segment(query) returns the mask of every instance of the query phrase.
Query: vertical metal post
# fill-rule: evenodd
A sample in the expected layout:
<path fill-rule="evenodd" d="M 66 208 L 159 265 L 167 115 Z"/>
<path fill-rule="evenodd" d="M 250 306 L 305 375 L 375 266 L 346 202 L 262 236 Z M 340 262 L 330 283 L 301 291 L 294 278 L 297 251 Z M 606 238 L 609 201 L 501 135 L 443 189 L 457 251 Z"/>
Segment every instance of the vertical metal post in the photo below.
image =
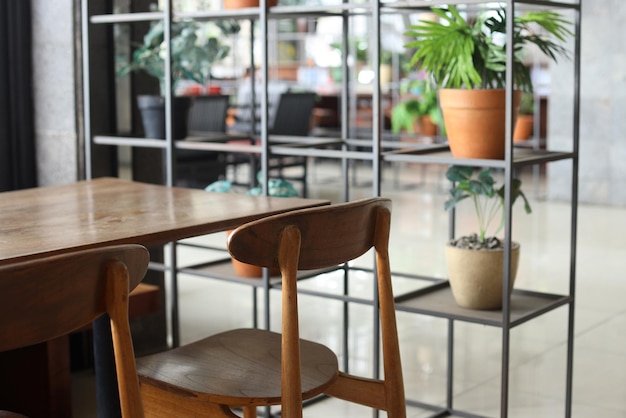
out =
<path fill-rule="evenodd" d="M 454 386 L 453 382 L 454 370 L 454 319 L 448 319 L 448 333 L 447 340 L 448 338 L 447 351 L 447 376 L 446 399 L 446 407 L 448 412 L 452 411 L 453 405 L 453 390 Z"/>
<path fill-rule="evenodd" d="M 180 343 L 179 308 L 178 299 L 177 262 L 177 242 L 171 242 L 166 245 L 170 255 L 170 262 L 166 269 L 169 271 L 169 281 L 170 285 L 169 294 L 169 310 L 170 314 L 168 332 L 168 344 L 172 347 L 178 347 Z"/>
<path fill-rule="evenodd" d="M 85 178 L 89 181 L 92 177 L 92 143 L 91 120 L 91 105 L 90 84 L 91 80 L 90 73 L 89 34 L 89 19 L 88 0 L 81 0 L 81 18 L 82 64 L 83 72 L 82 76 L 83 84 L 82 88 L 83 94 L 84 144 L 85 174 Z"/>
<path fill-rule="evenodd" d="M 262 88 L 260 104 L 261 115 L 260 122 L 260 134 L 262 147 L 261 152 L 261 186 L 263 191 L 263 195 L 268 196 L 269 192 L 268 186 L 269 176 L 268 170 L 269 166 L 268 162 L 269 158 L 269 148 L 270 148 L 268 131 L 269 127 L 268 119 L 269 115 L 268 106 L 268 94 L 269 78 L 268 61 L 269 57 L 268 48 L 268 9 L 267 0 L 260 0 L 260 15 L 259 19 L 261 35 L 261 84 Z M 269 270 L 265 267 L 262 274 L 263 276 L 263 286 L 265 294 L 265 319 L 266 329 L 270 329 L 271 323 Z"/>
<path fill-rule="evenodd" d="M 166 186 L 173 186 L 173 131 L 172 114 L 173 90 L 171 44 L 172 0 L 165 0 L 163 21 L 164 27 L 164 41 L 166 48 L 166 58 L 164 61 L 164 70 L 165 92 L 163 92 L 165 96 L 165 139 L 166 143 L 165 152 L 165 166 Z"/>
<path fill-rule="evenodd" d="M 370 37 L 370 41 L 374 46 L 370 59 L 374 67 L 374 85 L 372 101 L 372 196 L 380 196 L 381 192 L 381 143 L 382 123 L 381 100 L 380 71 L 380 0 L 372 0 L 372 14 L 371 23 L 372 29 Z M 373 361 L 374 365 L 373 376 L 376 380 L 380 378 L 380 371 L 381 353 L 380 340 L 381 328 L 379 316 L 380 316 L 377 263 L 374 256 L 373 265 L 373 332 Z M 374 413 L 374 417 L 379 417 L 379 412 L 377 409 Z"/>
<path fill-rule="evenodd" d="M 261 36 L 261 68 L 262 88 L 260 106 L 261 104 L 261 132 L 260 132 L 262 148 L 261 153 L 261 162 L 262 182 L 263 194 L 268 196 L 268 180 L 269 176 L 268 171 L 269 147 L 270 149 L 268 130 L 269 125 L 268 120 L 269 115 L 268 108 L 268 90 L 269 80 L 268 61 L 269 57 L 268 50 L 268 40 L 266 35 L 268 31 L 268 23 L 267 0 L 262 0 L 260 6 L 260 29 L 263 36 Z"/>
<path fill-rule="evenodd" d="M 165 168 L 166 184 L 169 188 L 174 185 L 174 157 L 173 123 L 172 119 L 173 105 L 174 85 L 172 75 L 172 47 L 171 43 L 172 37 L 171 27 L 173 14 L 172 0 L 165 0 L 163 20 L 164 28 L 164 42 L 166 46 L 166 59 L 164 60 L 165 96 L 165 139 L 166 143 L 165 152 Z M 165 272 L 169 272 L 169 313 L 168 342 L 173 347 L 179 346 L 180 342 L 178 297 L 177 266 L 177 251 L 175 242 L 172 242 L 167 245 L 170 256 L 170 262 Z"/>
<path fill-rule="evenodd" d="M 344 142 L 348 138 L 350 126 L 348 118 L 348 113 L 349 105 L 348 100 L 350 91 L 349 87 L 348 47 L 349 49 L 348 39 L 349 29 L 349 16 L 345 10 L 342 14 L 342 37 L 341 41 L 342 47 L 342 81 L 340 101 L 341 131 L 341 137 Z M 343 156 L 342 161 L 343 197 L 344 202 L 349 200 L 349 167 L 350 163 L 347 157 Z M 341 150 L 347 151 L 349 147 L 344 143 Z M 348 0 L 343 0 L 343 3 L 347 3 Z"/>
<path fill-rule="evenodd" d="M 574 329 L 576 293 L 576 264 L 577 244 L 578 190 L 579 156 L 580 124 L 580 76 L 581 30 L 582 8 L 582 0 L 580 0 L 578 8 L 575 12 L 576 16 L 575 20 L 574 53 L 574 75 L 573 132 L 573 148 L 572 173 L 571 208 L 572 208 L 570 229 L 571 233 L 570 242 L 570 280 L 569 293 L 572 299 L 569 306 L 568 319 L 567 358 L 566 369 L 566 396 L 565 417 L 570 418 L 572 414 L 573 368 L 574 344 Z"/>
<path fill-rule="evenodd" d="M 250 19 L 249 23 L 250 25 L 250 36 L 249 40 L 250 44 L 250 67 L 249 71 L 250 91 L 250 134 L 254 143 L 254 139 L 258 133 L 256 127 L 258 118 L 256 106 L 257 101 L 256 99 L 257 95 L 256 88 L 256 66 L 254 50 L 254 44 L 255 40 L 254 31 L 254 19 Z M 249 176 L 250 183 L 249 187 L 256 187 L 256 174 L 257 168 L 256 157 L 253 153 L 250 157 L 251 164 Z"/>
<path fill-rule="evenodd" d="M 512 225 L 511 195 L 513 175 L 512 163 L 513 159 L 513 148 L 514 94 L 514 77 L 513 73 L 514 53 L 513 35 L 515 12 L 515 1 L 508 1 L 506 9 L 506 90 L 505 139 L 505 170 L 504 179 L 506 186 L 504 200 L 505 223 L 504 232 L 504 250 L 502 322 L 502 351 L 501 374 L 501 418 L 506 418 L 508 414 L 509 388 L 510 340 L 510 297 L 511 257 L 511 239 Z"/>
<path fill-rule="evenodd" d="M 381 45 L 380 34 L 380 0 L 372 0 L 372 21 L 371 23 L 373 28 L 370 41 L 375 45 L 373 52 L 370 58 L 374 67 L 374 86 L 372 100 L 372 147 L 372 170 L 373 174 L 372 185 L 373 189 L 372 196 L 380 196 L 381 190 L 381 156 L 382 148 L 381 144 L 383 119 L 381 108 L 380 62 L 380 49 Z"/>

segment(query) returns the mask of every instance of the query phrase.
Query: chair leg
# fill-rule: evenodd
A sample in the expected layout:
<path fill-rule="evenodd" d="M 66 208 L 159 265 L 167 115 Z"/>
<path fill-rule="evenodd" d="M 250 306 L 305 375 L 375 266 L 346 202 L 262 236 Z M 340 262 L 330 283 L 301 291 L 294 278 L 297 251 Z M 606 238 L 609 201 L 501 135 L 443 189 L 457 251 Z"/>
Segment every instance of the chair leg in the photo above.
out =
<path fill-rule="evenodd" d="M 146 418 L 209 418 L 239 418 L 228 406 L 205 402 L 186 396 L 147 384 L 144 382 L 140 386 L 144 409 L 144 413 Z M 249 415 L 254 418 L 257 415 Z"/>
<path fill-rule="evenodd" d="M 308 157 L 304 157 L 303 172 L 303 197 L 306 198 L 308 197 L 308 183 L 307 185 L 308 179 Z"/>
<path fill-rule="evenodd" d="M 256 406 L 245 406 L 247 407 L 243 407 L 243 411 L 244 415 L 243 418 L 256 418 L 257 416 L 257 410 Z"/>

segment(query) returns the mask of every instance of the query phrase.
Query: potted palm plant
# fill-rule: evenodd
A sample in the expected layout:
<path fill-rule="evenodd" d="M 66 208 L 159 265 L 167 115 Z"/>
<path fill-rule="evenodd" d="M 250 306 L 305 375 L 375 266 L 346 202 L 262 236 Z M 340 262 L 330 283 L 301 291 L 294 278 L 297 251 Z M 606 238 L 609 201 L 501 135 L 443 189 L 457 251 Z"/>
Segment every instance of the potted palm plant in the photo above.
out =
<path fill-rule="evenodd" d="M 451 166 L 446 173 L 446 178 L 453 183 L 449 198 L 445 203 L 445 209 L 449 210 L 456 207 L 459 203 L 468 199 L 473 203 L 478 224 L 478 233 L 452 240 L 446 246 L 446 255 L 450 287 L 457 303 L 462 307 L 474 309 L 498 309 L 502 304 L 504 253 L 503 243 L 496 236 L 504 226 L 504 185 L 496 187 L 491 168 L 477 172 L 473 167 L 461 166 Z M 520 196 L 523 200 L 526 213 L 531 213 L 531 207 L 521 188 L 521 180 L 515 178 L 510 186 L 512 205 Z M 513 286 L 519 258 L 520 248 L 519 243 L 511 242 L 511 259 L 510 290 Z M 493 233 L 491 228 L 497 219 L 498 223 Z"/>
<path fill-rule="evenodd" d="M 238 24 L 228 21 L 199 23 L 194 21 L 181 21 L 171 23 L 171 68 L 174 93 L 178 83 L 184 80 L 191 80 L 203 86 L 210 80 L 211 66 L 216 62 L 226 57 L 230 48 L 220 40 L 223 34 L 238 31 Z M 117 76 L 124 76 L 134 71 L 143 71 L 159 80 L 161 96 L 141 95 L 136 98 L 141 111 L 146 138 L 165 138 L 164 109 L 164 98 L 166 93 L 165 72 L 166 47 L 164 33 L 164 21 L 154 22 L 143 39 L 143 43 L 136 48 L 130 61 L 122 63 L 117 72 Z M 173 126 L 174 138 L 178 139 L 186 136 L 188 111 L 191 100 L 187 97 L 173 97 Z"/>
<path fill-rule="evenodd" d="M 507 15 L 502 9 L 491 12 L 482 12 L 466 20 L 453 5 L 446 8 L 431 8 L 438 21 L 421 21 L 416 25 L 410 27 L 406 35 L 416 38 L 404 46 L 415 50 L 410 63 L 428 72 L 440 90 L 440 102 L 451 151 L 454 157 L 500 159 L 504 158 L 506 65 L 506 37 Z M 529 69 L 522 60 L 524 49 L 531 44 L 536 45 L 540 51 L 554 61 L 560 56 L 567 56 L 567 51 L 560 43 L 573 33 L 567 28 L 571 23 L 554 11 L 543 10 L 529 12 L 514 17 L 512 38 L 514 51 L 513 76 L 515 90 L 514 107 L 518 107 L 520 91 L 532 92 L 532 83 Z"/>

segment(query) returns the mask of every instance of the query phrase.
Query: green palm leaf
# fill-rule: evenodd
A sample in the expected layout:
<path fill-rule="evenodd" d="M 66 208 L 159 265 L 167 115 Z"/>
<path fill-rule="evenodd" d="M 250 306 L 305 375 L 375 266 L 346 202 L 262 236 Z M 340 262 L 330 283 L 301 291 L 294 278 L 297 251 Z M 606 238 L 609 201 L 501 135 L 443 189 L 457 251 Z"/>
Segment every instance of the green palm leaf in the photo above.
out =
<path fill-rule="evenodd" d="M 433 12 L 439 17 L 439 21 L 421 21 L 416 25 L 410 26 L 406 34 L 415 39 L 404 46 L 414 50 L 410 65 L 424 69 L 430 73 L 439 87 L 460 88 L 503 88 L 506 83 L 506 45 L 494 42 L 494 34 L 506 35 L 506 15 L 504 10 L 498 10 L 495 15 L 487 16 L 484 12 L 478 15 L 470 26 L 453 5 L 446 8 L 432 8 Z M 514 82 L 516 87 L 524 91 L 533 91 L 529 70 L 521 61 L 524 45 L 535 44 L 541 52 L 554 61 L 560 56 L 567 56 L 567 51 L 560 43 L 573 33 L 567 27 L 571 24 L 555 11 L 534 11 L 515 18 L 513 39 L 514 45 Z M 545 31 L 548 36 L 535 32 L 533 27 L 538 27 Z M 556 41 L 548 39 L 552 36 Z"/>

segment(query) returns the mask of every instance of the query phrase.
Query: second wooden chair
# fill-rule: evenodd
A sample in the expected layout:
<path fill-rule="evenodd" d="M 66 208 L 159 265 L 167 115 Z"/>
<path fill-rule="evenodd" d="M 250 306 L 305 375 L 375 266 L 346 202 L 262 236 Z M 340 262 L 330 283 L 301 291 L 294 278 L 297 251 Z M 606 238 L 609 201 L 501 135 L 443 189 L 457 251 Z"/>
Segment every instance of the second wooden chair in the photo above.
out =
<path fill-rule="evenodd" d="M 290 212 L 265 218 L 239 227 L 230 236 L 228 246 L 232 256 L 244 262 L 265 267 L 280 267 L 282 278 L 282 334 L 256 329 L 243 329 L 228 331 L 169 351 L 138 359 L 138 369 L 147 417 L 237 417 L 230 408 L 241 407 L 246 418 L 255 418 L 258 406 L 281 405 L 281 416 L 289 418 L 302 417 L 302 401 L 323 394 L 386 411 L 389 418 L 405 418 L 406 409 L 388 253 L 391 201 L 383 198 L 372 198 L 353 202 Z M 374 247 L 376 259 L 384 370 L 384 380 L 373 379 L 350 375 L 339 370 L 336 355 L 328 348 L 315 342 L 299 339 L 297 295 L 297 272 L 340 265 L 364 254 Z"/>
<path fill-rule="evenodd" d="M 26 261 L 0 267 L 0 352 L 28 346 L 58 338 L 84 326 L 106 312 L 110 317 L 121 409 L 123 418 L 143 418 L 143 413 L 128 318 L 128 293 L 143 279 L 148 267 L 149 255 L 144 247 L 137 245 L 121 245 L 104 248 L 98 248 L 54 256 L 39 260 Z M 23 416 L 0 411 L 0 417 L 19 417 Z M 38 376 L 32 376 L 34 387 Z M 38 399 L 31 399 L 32 404 L 37 404 Z M 31 414 L 23 409 L 20 413 Z"/>

